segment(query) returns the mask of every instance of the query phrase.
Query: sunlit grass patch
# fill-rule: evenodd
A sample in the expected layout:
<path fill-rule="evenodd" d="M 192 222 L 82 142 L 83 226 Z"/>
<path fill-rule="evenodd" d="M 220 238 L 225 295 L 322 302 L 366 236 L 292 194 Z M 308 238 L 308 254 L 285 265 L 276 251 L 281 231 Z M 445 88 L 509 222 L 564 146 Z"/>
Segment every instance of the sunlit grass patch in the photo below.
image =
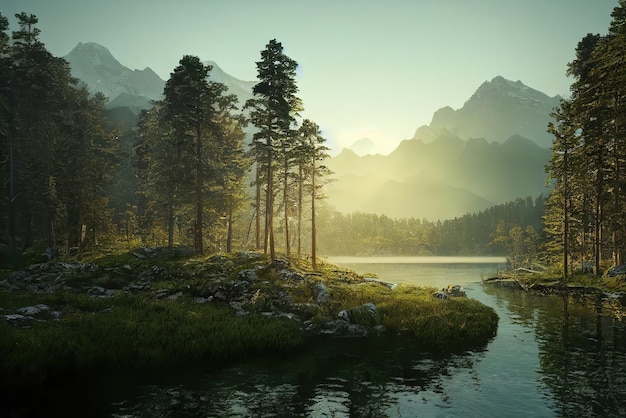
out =
<path fill-rule="evenodd" d="M 324 314 L 335 318 L 339 311 L 367 303 L 375 303 L 380 321 L 388 332 L 413 335 L 426 346 L 444 349 L 465 349 L 475 345 L 482 345 L 496 335 L 499 318 L 493 309 L 486 306 L 475 300 L 464 298 L 437 299 L 432 297 L 436 289 L 427 287 L 417 287 L 409 285 L 400 285 L 392 289 L 375 282 L 365 282 L 356 285 L 336 284 L 329 284 L 332 302 L 325 307 Z"/>

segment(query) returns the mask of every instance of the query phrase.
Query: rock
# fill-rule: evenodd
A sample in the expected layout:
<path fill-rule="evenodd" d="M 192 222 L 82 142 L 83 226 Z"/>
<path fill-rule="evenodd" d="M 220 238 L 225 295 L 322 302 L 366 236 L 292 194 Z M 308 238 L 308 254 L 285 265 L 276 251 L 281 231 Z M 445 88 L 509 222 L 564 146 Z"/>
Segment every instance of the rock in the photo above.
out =
<path fill-rule="evenodd" d="M 613 277 L 626 274 L 626 265 L 622 265 L 610 268 L 607 272 L 607 276 L 612 277 Z"/>
<path fill-rule="evenodd" d="M 386 287 L 393 290 L 394 289 L 398 286 L 396 285 L 398 284 L 385 282 L 375 278 L 367 277 L 368 278 L 364 278 L 364 281 L 368 283 L 376 283 Z"/>
<path fill-rule="evenodd" d="M 449 285 L 445 288 L 444 288 L 439 292 L 434 293 L 432 296 L 433 298 L 438 299 L 445 300 L 452 297 L 466 297 L 466 293 L 462 290 L 460 285 Z"/>
<path fill-rule="evenodd" d="M 36 320 L 32 317 L 19 314 L 9 314 L 4 316 L 8 324 L 12 326 L 21 328 L 28 327 Z"/>
<path fill-rule="evenodd" d="M 286 260 L 276 259 L 271 266 L 272 266 L 277 270 L 275 271 L 283 270 L 287 270 L 289 267 L 289 262 Z"/>
<path fill-rule="evenodd" d="M 379 325 L 377 310 L 376 306 L 372 303 L 367 303 L 360 306 L 340 311 L 338 317 L 351 324 L 361 325 L 366 327 L 371 326 Z"/>
<path fill-rule="evenodd" d="M 174 294 L 167 297 L 168 300 L 175 300 L 181 297 L 183 294 L 182 292 L 178 292 Z"/>
<path fill-rule="evenodd" d="M 447 297 L 466 297 L 466 293 L 462 290 L 460 285 L 448 285 L 447 288 L 442 289 L 442 293 L 443 292 L 449 296 Z"/>
<path fill-rule="evenodd" d="M 249 314 L 249 312 L 243 309 L 242 304 L 238 302 L 234 301 L 232 301 L 228 304 L 236 311 L 236 314 L 240 316 Z"/>
<path fill-rule="evenodd" d="M 300 281 L 304 281 L 306 279 L 302 275 L 296 272 L 289 270 L 282 270 L 279 272 L 281 276 L 281 279 L 286 280 Z"/>
<path fill-rule="evenodd" d="M 14 285 L 9 282 L 8 279 L 4 279 L 6 280 L 0 281 L 0 287 L 4 288 L 10 291 L 19 289 L 19 286 Z"/>
<path fill-rule="evenodd" d="M 64 316 L 65 316 L 65 313 L 61 311 L 51 311 L 50 314 L 51 318 L 58 321 L 59 320 Z"/>
<path fill-rule="evenodd" d="M 320 306 L 316 304 L 312 303 L 295 303 L 291 305 L 290 311 L 295 314 L 303 320 L 309 320 L 313 318 L 318 314 L 320 310 Z"/>
<path fill-rule="evenodd" d="M 238 277 L 240 280 L 244 280 L 248 282 L 252 282 L 258 279 L 258 277 L 257 272 L 253 269 L 246 269 L 238 272 Z"/>
<path fill-rule="evenodd" d="M 33 316 L 38 314 L 44 311 L 48 311 L 50 309 L 47 305 L 43 304 L 39 304 L 34 306 L 29 306 L 21 308 L 18 309 L 17 312 L 22 315 L 29 316 Z"/>
<path fill-rule="evenodd" d="M 323 335 L 337 337 L 363 337 L 368 335 L 368 328 L 365 326 L 357 324 L 352 324 L 342 319 L 337 320 L 327 320 L 314 323 L 310 321 L 306 321 L 304 324 L 306 333 L 307 332 L 314 335 Z"/>
<path fill-rule="evenodd" d="M 322 304 L 327 302 L 328 301 L 330 296 L 329 295 L 328 288 L 322 283 L 317 283 L 314 288 L 313 290 L 315 299 L 318 304 Z"/>

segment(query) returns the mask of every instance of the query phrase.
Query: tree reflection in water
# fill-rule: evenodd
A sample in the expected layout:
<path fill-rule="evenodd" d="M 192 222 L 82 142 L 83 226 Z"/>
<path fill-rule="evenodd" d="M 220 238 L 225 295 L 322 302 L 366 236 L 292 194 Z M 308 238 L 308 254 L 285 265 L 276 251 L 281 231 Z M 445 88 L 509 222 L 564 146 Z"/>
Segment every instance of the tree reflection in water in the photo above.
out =
<path fill-rule="evenodd" d="M 623 320 L 624 310 L 620 299 L 610 298 L 595 294 L 561 295 L 535 295 L 522 291 L 485 286 L 485 291 L 509 301 L 508 308 L 523 322 L 534 328 L 539 347 L 541 382 L 550 390 L 549 394 L 557 408 L 557 415 L 562 416 L 626 416 L 626 330 L 626 325 Z"/>

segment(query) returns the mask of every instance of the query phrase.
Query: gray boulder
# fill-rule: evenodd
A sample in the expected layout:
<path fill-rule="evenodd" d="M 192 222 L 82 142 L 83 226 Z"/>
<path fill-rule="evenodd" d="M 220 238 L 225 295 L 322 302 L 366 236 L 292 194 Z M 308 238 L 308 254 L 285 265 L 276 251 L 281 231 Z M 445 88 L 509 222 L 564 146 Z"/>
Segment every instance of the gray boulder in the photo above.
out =
<path fill-rule="evenodd" d="M 314 292 L 314 296 L 317 304 L 322 304 L 328 301 L 330 297 L 329 295 L 328 288 L 322 283 L 317 283 L 314 288 L 313 290 Z"/>

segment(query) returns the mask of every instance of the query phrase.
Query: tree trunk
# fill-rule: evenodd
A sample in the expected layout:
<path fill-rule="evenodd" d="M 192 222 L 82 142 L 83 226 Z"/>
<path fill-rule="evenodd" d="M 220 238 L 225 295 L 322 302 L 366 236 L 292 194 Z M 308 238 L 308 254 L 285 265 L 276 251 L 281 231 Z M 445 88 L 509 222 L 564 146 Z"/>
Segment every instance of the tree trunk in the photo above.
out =
<path fill-rule="evenodd" d="M 197 161 L 196 184 L 196 188 L 195 192 L 196 196 L 196 220 L 195 231 L 196 237 L 195 241 L 197 254 L 202 255 L 203 253 L 203 206 L 202 191 L 203 187 L 202 164 L 202 159 L 201 130 L 200 126 L 196 126 L 196 155 Z"/>
<path fill-rule="evenodd" d="M 289 208 L 288 203 L 288 158 L 285 150 L 283 147 L 284 159 L 284 177 L 283 194 L 284 216 L 285 237 L 286 251 L 286 256 L 289 257 L 290 255 L 290 249 L 289 226 L 289 222 L 288 212 Z"/>
<path fill-rule="evenodd" d="M 563 232 L 563 279 L 565 280 L 568 276 L 568 262 L 569 240 L 569 212 L 568 214 L 569 209 L 568 205 L 569 195 L 569 187 L 567 174 L 568 164 L 568 155 L 567 150 L 564 155 L 563 183 L 563 189 L 564 193 L 563 206 L 564 217 Z"/>
<path fill-rule="evenodd" d="M 170 194 L 168 197 L 167 224 L 168 222 L 168 247 L 171 251 L 174 246 L 174 218 L 172 198 Z"/>
<path fill-rule="evenodd" d="M 233 212 L 233 205 L 229 205 L 228 214 L 227 238 L 226 249 L 227 254 L 232 252 L 232 234 L 233 232 L 232 228 Z"/>
<path fill-rule="evenodd" d="M 312 269 L 315 270 L 317 269 L 316 260 L 316 225 L 315 202 L 316 198 L 315 171 L 315 158 L 313 158 L 312 177 L 311 207 L 311 243 Z"/>
<path fill-rule="evenodd" d="M 600 187 L 599 185 L 596 197 L 595 208 L 595 219 L 594 223 L 595 227 L 594 236 L 594 274 L 599 276 L 600 272 L 601 248 L 601 219 L 600 219 L 602 210 L 601 209 L 602 206 L 600 200 L 601 199 L 600 192 Z"/>
<path fill-rule="evenodd" d="M 272 264 L 275 260 L 275 252 L 273 228 L 273 205 L 274 201 L 273 192 L 273 180 L 272 157 L 272 142 L 271 137 L 268 137 L 267 152 L 267 180 L 266 225 L 265 237 L 266 237 L 264 250 L 267 255 L 268 240 L 269 242 L 269 247 L 270 257 Z"/>
<path fill-rule="evenodd" d="M 298 186 L 298 197 L 297 212 L 298 210 L 297 217 L 298 215 L 297 224 L 297 253 L 299 257 L 301 254 L 301 225 L 302 217 L 303 191 L 303 169 L 301 163 L 299 167 Z"/>
<path fill-rule="evenodd" d="M 261 195 L 260 172 L 259 165 L 257 162 L 256 167 L 256 212 L 255 235 L 255 249 L 260 251 L 261 247 L 260 238 L 261 224 L 261 220 L 260 216 L 261 212 Z"/>
<path fill-rule="evenodd" d="M 8 118 L 8 130 L 7 128 L 9 147 L 9 159 L 10 169 L 8 213 L 8 220 L 9 246 L 10 254 L 14 254 L 16 250 L 16 214 L 15 203 L 17 196 L 17 182 L 15 154 L 13 119 L 12 112 L 10 112 Z"/>

